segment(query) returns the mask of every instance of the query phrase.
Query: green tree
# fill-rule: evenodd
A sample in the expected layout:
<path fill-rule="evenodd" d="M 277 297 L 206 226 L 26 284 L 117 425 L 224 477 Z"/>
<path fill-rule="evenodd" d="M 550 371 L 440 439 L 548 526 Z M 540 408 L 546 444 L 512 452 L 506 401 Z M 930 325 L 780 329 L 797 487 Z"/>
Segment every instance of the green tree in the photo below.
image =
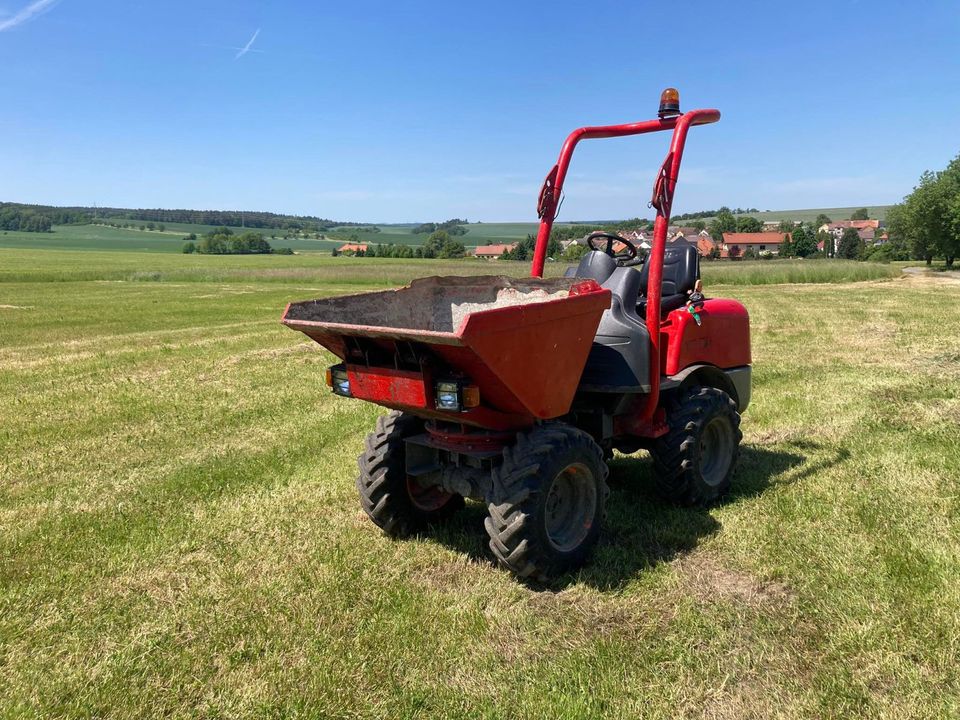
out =
<path fill-rule="evenodd" d="M 814 225 L 818 229 L 826 224 L 830 224 L 832 221 L 830 217 L 823 213 L 819 213 L 816 217 Z"/>
<path fill-rule="evenodd" d="M 722 207 L 718 212 L 716 218 L 709 224 L 709 233 L 716 243 L 723 243 L 723 233 L 728 232 L 737 232 L 737 219 L 728 207 Z"/>
<path fill-rule="evenodd" d="M 850 215 L 850 220 L 865 220 L 869 219 L 869 212 L 868 208 L 860 208 Z"/>
<path fill-rule="evenodd" d="M 817 252 L 817 241 L 812 229 L 803 227 L 802 225 L 795 228 L 791 236 L 791 244 L 793 253 L 795 256 L 803 258 L 811 256 Z"/>
<path fill-rule="evenodd" d="M 437 256 L 444 259 L 455 258 L 461 258 L 465 256 L 465 246 L 461 241 L 449 239 L 440 249 Z"/>
<path fill-rule="evenodd" d="M 784 232 L 784 239 L 779 248 L 778 253 L 780 257 L 793 257 L 796 255 L 794 245 L 794 239 L 798 233 L 794 232 L 794 233 Z"/>
<path fill-rule="evenodd" d="M 561 259 L 567 262 L 578 262 L 588 250 L 586 246 L 575 243 L 568 246 L 566 250 L 564 250 L 561 256 Z"/>
<path fill-rule="evenodd" d="M 423 247 L 423 258 L 433 258 L 438 257 L 440 250 L 446 243 L 450 241 L 450 236 L 445 230 L 435 230 L 429 236 Z"/>
<path fill-rule="evenodd" d="M 837 252 L 839 257 L 847 259 L 859 259 L 863 255 L 864 247 L 862 239 L 856 229 L 852 228 L 846 228 L 841 236 Z"/>
<path fill-rule="evenodd" d="M 188 240 L 183 244 L 182 249 L 182 253 L 187 254 L 192 254 L 196 252 L 196 244 L 192 241 Z"/>
<path fill-rule="evenodd" d="M 748 216 L 746 217 L 740 217 L 736 219 L 736 232 L 746 232 L 750 233 L 761 232 L 763 228 L 763 223 L 756 218 Z"/>

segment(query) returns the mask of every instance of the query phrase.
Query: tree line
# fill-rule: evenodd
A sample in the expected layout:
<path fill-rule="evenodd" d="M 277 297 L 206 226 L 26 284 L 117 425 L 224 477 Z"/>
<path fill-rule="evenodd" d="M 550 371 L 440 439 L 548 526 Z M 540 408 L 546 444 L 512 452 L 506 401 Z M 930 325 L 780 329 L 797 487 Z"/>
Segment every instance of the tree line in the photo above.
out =
<path fill-rule="evenodd" d="M 2 205 L 0 209 L 0 230 L 5 231 L 36 232 L 50 232 L 53 222 L 50 217 L 32 210 L 10 205 Z"/>
<path fill-rule="evenodd" d="M 140 209 L 82 206 L 66 207 L 12 203 L 0 203 L 0 212 L 12 209 L 27 215 L 40 215 L 49 219 L 51 225 L 79 224 L 105 220 L 125 220 L 137 222 L 201 224 L 219 226 L 244 226 L 258 229 L 299 230 L 311 232 L 325 231 L 335 227 L 362 227 L 369 231 L 377 231 L 365 224 L 339 221 L 312 216 L 301 216 L 258 211 L 234 211 L 171 209 Z"/>
<path fill-rule="evenodd" d="M 192 233 L 186 237 L 181 251 L 185 254 L 293 254 L 292 248 L 282 248 L 274 249 L 262 235 L 251 231 L 235 235 L 230 228 L 223 226 L 215 229 L 204 235 L 198 240 L 196 234 Z"/>
<path fill-rule="evenodd" d="M 410 231 L 414 234 L 421 234 L 434 233 L 438 231 L 445 231 L 451 236 L 461 236 L 467 234 L 468 230 L 462 226 L 468 224 L 468 220 L 464 219 L 455 218 L 439 223 L 430 222 L 417 225 Z"/>
<path fill-rule="evenodd" d="M 399 258 L 448 259 L 465 257 L 466 249 L 462 242 L 453 238 L 447 230 L 435 230 L 427 239 L 423 246 L 413 247 L 401 244 L 396 245 L 392 243 L 384 244 L 368 245 L 367 251 L 360 250 L 355 252 L 356 256 Z M 353 243 L 357 242 L 358 238 L 354 234 L 349 241 Z M 336 256 L 340 254 L 339 250 L 334 249 L 331 255 Z"/>

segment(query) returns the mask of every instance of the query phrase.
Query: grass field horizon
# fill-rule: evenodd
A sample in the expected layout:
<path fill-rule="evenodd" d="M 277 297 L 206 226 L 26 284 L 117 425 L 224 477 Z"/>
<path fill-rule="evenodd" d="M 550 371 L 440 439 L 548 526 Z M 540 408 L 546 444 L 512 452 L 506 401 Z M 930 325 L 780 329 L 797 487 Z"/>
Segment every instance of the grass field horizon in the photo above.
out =
<path fill-rule="evenodd" d="M 172 222 L 164 223 L 164 231 L 138 229 L 145 221 L 109 219 L 90 224 L 54 226 L 51 233 L 33 233 L 14 231 L 0 231 L 0 248 L 31 248 L 93 250 L 111 250 L 141 252 L 173 253 L 182 251 L 183 238 L 190 233 L 201 235 L 210 231 L 215 226 Z M 380 229 L 377 231 L 340 225 L 323 233 L 323 239 L 299 237 L 283 238 L 283 231 L 265 228 L 231 227 L 234 232 L 255 232 L 266 236 L 275 248 L 288 247 L 299 253 L 328 253 L 353 236 L 362 243 L 422 245 L 429 235 L 411 233 L 416 223 L 366 225 Z M 467 234 L 458 237 L 468 248 L 490 244 L 511 243 L 537 233 L 537 222 L 484 222 L 466 224 Z M 848 218 L 857 207 L 779 211 L 767 211 L 747 214 L 763 221 L 789 219 L 811 222 L 822 212 L 835 220 Z M 585 233 L 597 226 L 618 222 L 613 220 L 556 222 L 556 227 L 583 226 Z M 888 206 L 871 207 L 871 218 L 884 219 Z M 108 223 L 126 223 L 136 226 L 132 228 L 114 228 Z M 677 220 L 673 224 L 682 225 L 690 221 Z"/>

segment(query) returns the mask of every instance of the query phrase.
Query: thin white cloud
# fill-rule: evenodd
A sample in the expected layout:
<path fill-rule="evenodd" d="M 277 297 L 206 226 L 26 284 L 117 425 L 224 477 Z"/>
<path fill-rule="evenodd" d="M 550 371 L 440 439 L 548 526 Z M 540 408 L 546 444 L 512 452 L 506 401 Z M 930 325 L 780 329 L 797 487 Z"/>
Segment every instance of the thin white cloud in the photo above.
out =
<path fill-rule="evenodd" d="M 34 1 L 11 17 L 0 20 L 0 32 L 9 30 L 28 21 L 52 8 L 60 0 L 34 0 Z"/>
<path fill-rule="evenodd" d="M 235 57 L 235 60 L 237 60 L 241 57 L 246 54 L 250 51 L 253 44 L 257 38 L 260 32 L 260 28 L 258 28 L 250 39 L 243 48 L 241 48 Z"/>

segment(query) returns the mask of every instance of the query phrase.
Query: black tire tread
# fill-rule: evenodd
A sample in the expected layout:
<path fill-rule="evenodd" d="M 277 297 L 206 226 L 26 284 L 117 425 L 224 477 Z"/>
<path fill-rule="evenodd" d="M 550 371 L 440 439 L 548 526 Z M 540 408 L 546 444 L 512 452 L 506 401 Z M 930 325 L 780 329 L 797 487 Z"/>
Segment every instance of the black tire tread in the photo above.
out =
<path fill-rule="evenodd" d="M 680 394 L 668 408 L 667 417 L 669 428 L 668 433 L 657 440 L 651 453 L 654 465 L 654 481 L 657 491 L 667 500 L 684 505 L 703 505 L 714 501 L 729 491 L 732 477 L 737 462 L 742 434 L 740 427 L 740 416 L 735 402 L 726 392 L 712 387 L 694 386 Z M 728 414 L 733 425 L 734 437 L 733 457 L 726 476 L 719 486 L 711 488 L 701 480 L 696 447 L 699 435 L 707 420 L 719 414 Z"/>
<path fill-rule="evenodd" d="M 421 529 L 429 523 L 442 520 L 463 507 L 464 503 L 462 496 L 454 495 L 444 506 L 433 512 L 425 512 L 412 504 L 406 489 L 405 438 L 421 432 L 424 422 L 415 416 L 396 411 L 392 411 L 377 419 L 375 430 L 367 436 L 364 442 L 364 450 L 358 458 L 359 475 L 356 482 L 363 510 L 386 534 L 395 537 L 405 537 Z"/>
<path fill-rule="evenodd" d="M 489 515 L 485 520 L 485 528 L 490 538 L 489 547 L 499 562 L 521 578 L 544 582 L 564 568 L 558 566 L 555 554 L 549 548 L 543 547 L 534 530 L 536 506 L 542 480 L 538 471 L 552 456 L 573 448 L 594 456 L 600 469 L 598 502 L 600 506 L 598 519 L 602 522 L 609 489 L 606 483 L 608 472 L 602 448 L 587 433 L 561 423 L 544 423 L 527 432 L 518 434 L 516 443 L 503 451 L 503 462 L 493 473 L 493 496 L 488 507 Z M 592 538 L 578 554 L 585 557 L 597 539 L 595 532 Z"/>

